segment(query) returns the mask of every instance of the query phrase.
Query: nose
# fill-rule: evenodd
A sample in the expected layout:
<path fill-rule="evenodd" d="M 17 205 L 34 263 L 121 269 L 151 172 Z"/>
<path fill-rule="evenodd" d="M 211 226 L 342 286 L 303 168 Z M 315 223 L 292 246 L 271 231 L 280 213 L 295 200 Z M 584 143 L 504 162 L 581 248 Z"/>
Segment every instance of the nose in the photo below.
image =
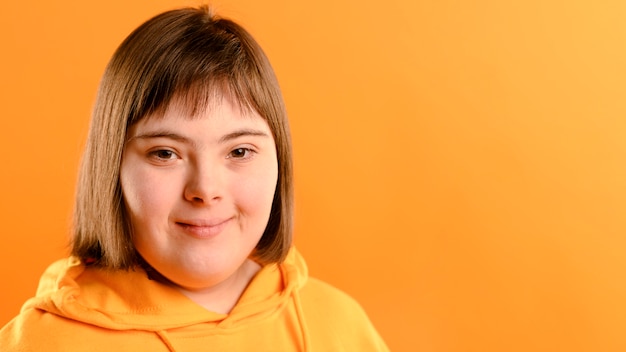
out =
<path fill-rule="evenodd" d="M 206 205 L 217 201 L 221 199 L 223 190 L 222 183 L 222 176 L 218 167 L 206 165 L 195 165 L 189 169 L 184 191 L 184 198 L 188 201 L 198 205 Z"/>

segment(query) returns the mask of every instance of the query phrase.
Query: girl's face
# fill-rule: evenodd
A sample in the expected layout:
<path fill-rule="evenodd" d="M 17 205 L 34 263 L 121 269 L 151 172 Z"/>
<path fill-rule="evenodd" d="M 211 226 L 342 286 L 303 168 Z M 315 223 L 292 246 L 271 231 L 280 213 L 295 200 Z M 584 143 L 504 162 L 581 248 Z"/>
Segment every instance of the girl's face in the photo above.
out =
<path fill-rule="evenodd" d="M 133 230 L 133 242 L 140 255 L 158 272 L 183 289 L 194 290 L 213 287 L 236 277 L 245 263 L 250 264 L 249 257 L 263 233 L 268 221 L 278 176 L 278 166 L 275 144 L 268 124 L 256 113 L 242 113 L 225 98 L 195 117 L 183 116 L 183 110 L 172 104 L 162 117 L 146 117 L 130 128 L 121 166 L 121 187 Z"/>

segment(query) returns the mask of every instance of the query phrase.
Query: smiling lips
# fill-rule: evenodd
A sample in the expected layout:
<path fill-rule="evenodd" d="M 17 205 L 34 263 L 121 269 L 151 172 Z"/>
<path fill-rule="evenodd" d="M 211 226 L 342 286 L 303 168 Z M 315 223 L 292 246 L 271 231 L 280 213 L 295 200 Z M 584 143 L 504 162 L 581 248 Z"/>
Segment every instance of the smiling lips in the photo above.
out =
<path fill-rule="evenodd" d="M 224 220 L 211 221 L 197 220 L 192 220 L 176 222 L 176 226 L 177 225 L 186 233 L 196 238 L 205 239 L 214 237 L 220 234 L 223 230 L 230 223 L 233 218 L 229 218 Z"/>

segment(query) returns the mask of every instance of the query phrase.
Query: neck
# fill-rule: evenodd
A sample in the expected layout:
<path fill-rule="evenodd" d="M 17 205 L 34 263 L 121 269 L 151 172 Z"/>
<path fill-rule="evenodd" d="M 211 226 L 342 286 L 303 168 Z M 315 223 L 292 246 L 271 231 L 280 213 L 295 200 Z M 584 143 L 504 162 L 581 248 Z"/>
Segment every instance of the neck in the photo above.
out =
<path fill-rule="evenodd" d="M 234 307 L 250 282 L 256 274 L 262 267 L 254 261 L 247 259 L 235 273 L 225 280 L 216 285 L 206 288 L 202 288 L 198 289 L 181 287 L 172 283 L 173 287 L 177 288 L 180 292 L 199 305 L 210 311 L 223 314 L 228 314 Z"/>

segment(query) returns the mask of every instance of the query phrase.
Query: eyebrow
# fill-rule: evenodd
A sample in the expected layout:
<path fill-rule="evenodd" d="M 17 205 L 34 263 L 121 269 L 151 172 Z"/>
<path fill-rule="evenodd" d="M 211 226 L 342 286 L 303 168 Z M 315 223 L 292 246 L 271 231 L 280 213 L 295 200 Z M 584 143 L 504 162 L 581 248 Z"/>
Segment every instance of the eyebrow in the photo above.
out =
<path fill-rule="evenodd" d="M 166 138 L 178 141 L 183 143 L 194 144 L 190 139 L 186 137 L 179 134 L 168 131 L 160 131 L 155 131 L 144 133 L 131 137 L 129 141 L 136 139 Z M 252 136 L 269 137 L 269 135 L 263 131 L 251 129 L 240 129 L 227 134 L 221 137 L 218 142 L 223 143 L 244 136 Z"/>
<path fill-rule="evenodd" d="M 189 139 L 181 135 L 167 131 L 153 131 L 149 132 L 140 134 L 130 137 L 129 140 L 130 141 L 137 139 L 143 139 L 162 138 L 166 138 L 174 140 L 185 143 L 191 143 Z"/>
<path fill-rule="evenodd" d="M 243 136 L 252 136 L 269 137 L 269 135 L 263 131 L 250 129 L 241 129 L 236 131 L 235 131 L 225 135 L 220 138 L 219 143 L 223 143 L 240 137 Z"/>

